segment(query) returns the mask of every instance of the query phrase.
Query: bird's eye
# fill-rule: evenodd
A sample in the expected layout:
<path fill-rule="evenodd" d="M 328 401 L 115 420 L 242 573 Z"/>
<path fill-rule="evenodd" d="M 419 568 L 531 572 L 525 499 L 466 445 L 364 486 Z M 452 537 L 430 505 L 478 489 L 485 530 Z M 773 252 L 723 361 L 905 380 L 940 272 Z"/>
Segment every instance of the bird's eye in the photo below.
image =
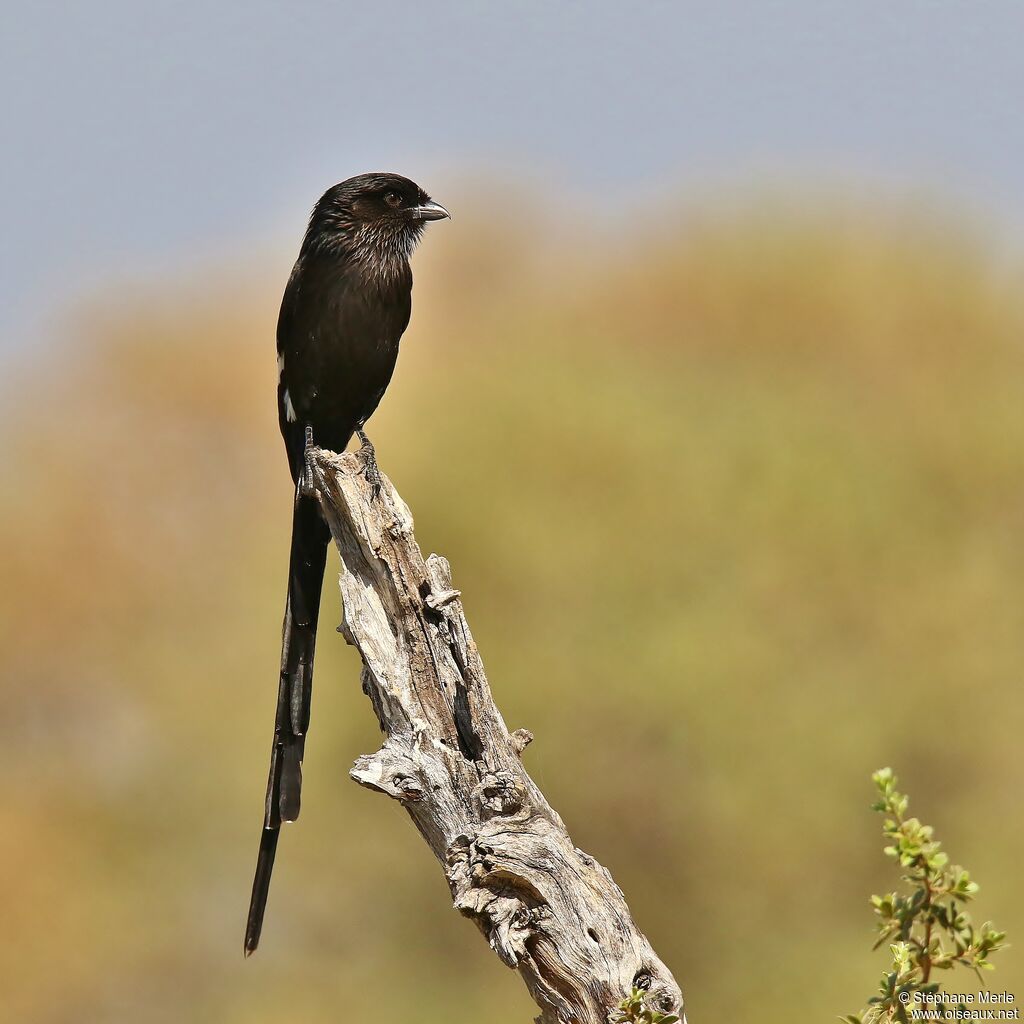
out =
<path fill-rule="evenodd" d="M 392 208 L 396 208 L 400 206 L 402 202 L 401 197 L 395 192 L 386 192 L 383 198 L 385 203 Z"/>

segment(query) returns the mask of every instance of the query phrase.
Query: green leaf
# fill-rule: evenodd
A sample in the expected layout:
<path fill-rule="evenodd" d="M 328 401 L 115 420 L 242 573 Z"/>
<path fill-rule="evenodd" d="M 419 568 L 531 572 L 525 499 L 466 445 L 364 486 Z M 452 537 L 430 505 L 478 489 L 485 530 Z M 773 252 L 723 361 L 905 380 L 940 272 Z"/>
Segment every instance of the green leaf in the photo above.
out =
<path fill-rule="evenodd" d="M 910 798 L 896 789 L 898 780 L 891 768 L 882 768 L 871 775 L 880 796 L 872 808 L 884 816 L 882 831 L 886 840 L 885 855 L 901 864 L 903 881 L 911 886 L 910 892 L 873 895 L 870 900 L 877 923 L 875 949 L 888 942 L 893 968 L 881 976 L 880 995 L 872 997 L 861 1015 L 851 1014 L 838 1018 L 844 1024 L 890 1024 L 894 1021 L 907 1022 L 912 998 L 905 1005 L 900 999 L 917 992 L 938 992 L 939 982 L 922 983 L 927 970 L 949 970 L 959 965 L 979 971 L 994 969 L 987 957 L 1004 946 L 1005 934 L 994 929 L 988 921 L 976 931 L 963 905 L 975 896 L 979 888 L 963 867 L 952 865 L 932 827 L 917 818 L 906 818 Z M 939 1015 L 944 1016 L 942 1005 L 936 1007 Z"/>

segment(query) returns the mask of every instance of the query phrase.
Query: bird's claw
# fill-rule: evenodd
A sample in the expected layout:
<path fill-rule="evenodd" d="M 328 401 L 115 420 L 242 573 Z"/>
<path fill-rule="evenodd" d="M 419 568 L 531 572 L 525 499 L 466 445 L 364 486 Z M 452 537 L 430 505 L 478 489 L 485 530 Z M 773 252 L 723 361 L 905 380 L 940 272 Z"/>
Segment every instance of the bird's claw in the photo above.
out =
<path fill-rule="evenodd" d="M 375 450 L 364 430 L 360 426 L 357 430 L 357 435 L 360 441 L 360 453 L 364 462 L 364 473 L 371 486 L 373 499 L 378 498 L 381 492 L 382 484 L 382 478 L 377 464 Z"/>

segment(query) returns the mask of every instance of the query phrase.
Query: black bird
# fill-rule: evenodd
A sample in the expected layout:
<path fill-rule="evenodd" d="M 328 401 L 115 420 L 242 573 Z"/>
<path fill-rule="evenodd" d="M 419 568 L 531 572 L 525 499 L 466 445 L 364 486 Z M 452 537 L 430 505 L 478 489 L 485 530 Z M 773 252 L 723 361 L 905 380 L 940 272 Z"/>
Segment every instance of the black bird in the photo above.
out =
<path fill-rule="evenodd" d="M 283 628 L 281 671 L 264 822 L 245 936 L 245 954 L 253 953 L 259 941 L 280 826 L 299 817 L 303 748 L 309 722 L 313 661 L 320 597 L 330 533 L 307 481 L 307 448 L 313 444 L 341 452 L 355 433 L 373 454 L 362 428 L 377 407 L 393 375 L 401 337 L 410 319 L 412 278 L 409 259 L 427 223 L 450 215 L 411 180 L 389 172 L 355 176 L 330 188 L 316 204 L 283 297 L 277 331 L 279 421 L 295 489 L 287 599 Z"/>

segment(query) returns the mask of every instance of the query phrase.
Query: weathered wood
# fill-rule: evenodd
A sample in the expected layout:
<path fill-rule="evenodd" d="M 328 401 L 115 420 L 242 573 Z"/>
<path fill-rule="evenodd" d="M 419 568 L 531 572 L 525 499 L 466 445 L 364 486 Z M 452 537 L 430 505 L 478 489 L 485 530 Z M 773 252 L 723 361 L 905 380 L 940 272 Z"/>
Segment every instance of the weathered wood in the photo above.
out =
<path fill-rule="evenodd" d="M 682 995 L 674 978 L 633 922 L 623 895 L 605 868 L 573 845 L 562 822 L 523 767 L 521 753 L 533 737 L 524 729 L 510 733 L 496 707 L 446 559 L 434 553 L 424 560 L 414 537 L 411 513 L 386 477 L 368 481 L 364 451 L 341 455 L 313 452 L 314 481 L 341 557 L 342 633 L 363 657 L 362 683 L 387 739 L 376 753 L 359 757 L 350 775 L 359 783 L 401 802 L 446 872 L 455 908 L 476 922 L 501 960 L 520 973 L 541 1011 L 537 1024 L 605 1024 L 634 985 L 649 989 L 648 1006 L 682 1016 Z"/>

